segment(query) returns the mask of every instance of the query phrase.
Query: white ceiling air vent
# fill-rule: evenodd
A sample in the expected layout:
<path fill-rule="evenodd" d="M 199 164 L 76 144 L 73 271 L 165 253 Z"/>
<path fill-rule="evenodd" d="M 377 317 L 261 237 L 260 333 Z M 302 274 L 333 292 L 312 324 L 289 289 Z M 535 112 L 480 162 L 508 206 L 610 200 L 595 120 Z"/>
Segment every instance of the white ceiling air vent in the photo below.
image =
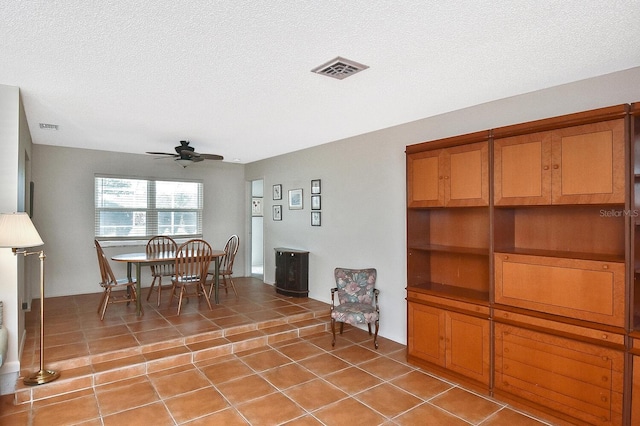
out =
<path fill-rule="evenodd" d="M 317 67 L 311 70 L 312 72 L 342 80 L 343 79 L 370 67 L 341 57 L 336 57 L 336 58 Z"/>
<path fill-rule="evenodd" d="M 39 123 L 39 127 L 42 129 L 49 130 L 58 130 L 58 125 L 55 124 Z"/>

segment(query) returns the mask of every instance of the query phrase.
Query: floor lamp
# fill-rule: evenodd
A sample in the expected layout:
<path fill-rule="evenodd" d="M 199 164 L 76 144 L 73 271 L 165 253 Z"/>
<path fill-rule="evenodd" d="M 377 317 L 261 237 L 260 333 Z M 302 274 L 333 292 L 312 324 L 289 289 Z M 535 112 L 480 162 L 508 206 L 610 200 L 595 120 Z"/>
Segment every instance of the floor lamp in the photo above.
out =
<path fill-rule="evenodd" d="M 18 213 L 0 214 L 0 248 L 11 248 L 15 256 L 21 254 L 25 256 L 35 254 L 39 254 L 40 264 L 40 368 L 38 372 L 24 378 L 25 385 L 38 385 L 47 383 L 56 379 L 60 376 L 60 372 L 44 369 L 44 262 L 45 256 L 43 250 L 31 252 L 25 250 L 28 248 L 42 246 L 44 243 L 26 212 L 19 212 Z"/>

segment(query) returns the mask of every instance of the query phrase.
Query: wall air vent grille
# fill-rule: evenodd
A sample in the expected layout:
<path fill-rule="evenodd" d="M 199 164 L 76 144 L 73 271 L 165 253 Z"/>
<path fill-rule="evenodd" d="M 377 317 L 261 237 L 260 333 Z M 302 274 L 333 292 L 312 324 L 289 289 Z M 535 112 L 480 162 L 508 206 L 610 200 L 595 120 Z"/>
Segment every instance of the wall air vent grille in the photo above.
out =
<path fill-rule="evenodd" d="M 58 125 L 55 124 L 39 123 L 39 127 L 42 129 L 49 130 L 58 130 Z"/>
<path fill-rule="evenodd" d="M 352 75 L 368 68 L 368 66 L 340 57 L 336 57 L 336 58 L 313 69 L 311 71 L 318 74 L 324 75 L 341 80 Z"/>

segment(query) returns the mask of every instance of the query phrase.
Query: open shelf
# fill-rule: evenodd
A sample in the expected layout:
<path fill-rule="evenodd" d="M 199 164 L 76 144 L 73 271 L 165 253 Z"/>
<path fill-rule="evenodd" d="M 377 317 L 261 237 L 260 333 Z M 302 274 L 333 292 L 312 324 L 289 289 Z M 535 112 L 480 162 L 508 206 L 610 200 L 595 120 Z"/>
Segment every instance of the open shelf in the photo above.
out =
<path fill-rule="evenodd" d="M 428 251 L 449 253 L 453 253 L 474 255 L 485 256 L 489 256 L 490 252 L 488 248 L 463 247 L 457 246 L 444 245 L 434 244 L 423 244 L 419 245 L 410 245 L 408 250 L 415 250 Z"/>
<path fill-rule="evenodd" d="M 456 299 L 470 301 L 475 303 L 479 302 L 489 302 L 489 291 L 482 291 L 439 283 L 433 282 L 425 282 L 409 286 L 408 290 L 418 291 L 423 293 Z"/>

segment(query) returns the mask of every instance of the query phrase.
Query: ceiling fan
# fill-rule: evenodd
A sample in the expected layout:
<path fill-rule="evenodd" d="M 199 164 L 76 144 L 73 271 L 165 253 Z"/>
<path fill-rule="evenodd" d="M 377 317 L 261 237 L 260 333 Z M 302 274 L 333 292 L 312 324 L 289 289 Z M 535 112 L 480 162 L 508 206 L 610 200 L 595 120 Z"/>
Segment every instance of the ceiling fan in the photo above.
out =
<path fill-rule="evenodd" d="M 177 163 L 184 167 L 196 162 L 199 162 L 205 160 L 223 160 L 223 156 L 212 154 L 203 154 L 196 152 L 194 148 L 188 145 L 191 141 L 185 140 L 180 141 L 180 145 L 175 147 L 176 154 L 160 152 L 147 152 L 147 154 L 156 155 L 172 156 Z"/>

